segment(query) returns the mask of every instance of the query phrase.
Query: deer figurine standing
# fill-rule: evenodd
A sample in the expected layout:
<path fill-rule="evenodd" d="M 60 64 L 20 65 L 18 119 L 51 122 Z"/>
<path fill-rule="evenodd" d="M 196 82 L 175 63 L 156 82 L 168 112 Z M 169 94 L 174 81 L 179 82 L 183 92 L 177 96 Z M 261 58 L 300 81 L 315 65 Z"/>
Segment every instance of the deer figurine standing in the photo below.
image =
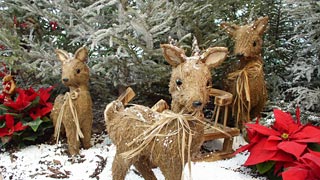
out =
<path fill-rule="evenodd" d="M 62 77 L 61 79 L 63 84 L 68 87 L 70 91 L 63 95 L 59 95 L 55 100 L 53 109 L 51 115 L 52 120 L 55 127 L 55 136 L 58 142 L 60 131 L 60 129 L 65 131 L 67 139 L 69 153 L 72 155 L 78 154 L 80 145 L 80 138 L 84 148 L 88 148 L 91 147 L 90 141 L 91 137 L 92 123 L 93 119 L 92 110 L 92 102 L 88 86 L 89 78 L 89 68 L 86 63 L 88 56 L 88 50 L 84 47 L 80 47 L 75 53 L 74 57 L 69 57 L 69 55 L 66 51 L 62 50 L 56 50 L 57 58 L 61 61 L 62 65 Z M 64 125 L 61 128 L 61 122 Z"/>
<path fill-rule="evenodd" d="M 172 111 L 166 111 L 161 112 L 147 107 L 136 105 L 127 108 L 119 101 L 114 101 L 108 104 L 105 111 L 105 118 L 107 129 L 109 136 L 117 148 L 112 167 L 112 175 L 114 180 L 124 180 L 127 172 L 131 165 L 134 165 L 144 178 L 150 180 L 155 180 L 156 178 L 151 168 L 155 166 L 159 167 L 166 179 L 173 180 L 180 180 L 185 163 L 188 161 L 186 154 L 198 153 L 203 142 L 204 124 L 198 121 L 203 118 L 202 109 L 209 100 L 209 95 L 211 87 L 211 74 L 210 69 L 219 65 L 225 60 L 228 53 L 227 48 L 221 47 L 215 47 L 207 49 L 204 53 L 188 57 L 185 55 L 184 50 L 170 44 L 161 45 L 165 59 L 172 67 L 172 72 L 169 87 L 169 91 L 172 96 Z M 188 126 L 188 132 L 189 140 L 181 139 L 182 135 L 174 132 L 180 132 L 183 127 L 176 121 L 169 121 L 166 125 L 159 123 L 169 118 L 170 119 L 177 117 L 186 117 L 191 118 L 184 125 Z M 130 158 L 124 158 L 123 154 L 140 146 L 144 145 L 142 150 Z M 148 144 L 141 143 L 153 134 L 158 135 Z M 189 153 L 181 148 L 182 144 L 187 144 L 190 149 Z M 150 129 L 147 127 L 155 127 L 151 134 L 145 133 Z M 158 126 L 163 127 L 158 133 L 155 133 Z"/>
<path fill-rule="evenodd" d="M 238 70 L 229 74 L 227 79 L 232 82 L 230 84 L 229 90 L 234 96 L 233 110 L 233 114 L 236 115 L 237 124 L 235 125 L 242 127 L 243 122 L 249 122 L 253 118 L 259 116 L 264 106 L 267 99 L 267 94 L 266 85 L 264 77 L 263 64 L 263 60 L 261 54 L 262 44 L 263 42 L 262 37 L 267 27 L 268 17 L 263 17 L 258 19 L 253 23 L 249 25 L 238 26 L 238 25 L 226 23 L 222 23 L 221 25 L 229 35 L 233 38 L 235 42 L 234 53 L 236 57 L 240 59 Z"/>

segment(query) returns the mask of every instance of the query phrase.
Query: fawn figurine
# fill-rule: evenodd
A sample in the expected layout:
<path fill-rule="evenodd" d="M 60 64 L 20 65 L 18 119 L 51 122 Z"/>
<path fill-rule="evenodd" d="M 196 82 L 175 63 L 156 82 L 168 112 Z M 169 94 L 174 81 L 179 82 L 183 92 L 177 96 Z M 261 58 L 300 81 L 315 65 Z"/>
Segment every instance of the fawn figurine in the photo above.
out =
<path fill-rule="evenodd" d="M 88 50 L 84 47 L 80 47 L 75 53 L 74 57 L 69 57 L 69 55 L 66 51 L 62 50 L 56 50 L 57 58 L 61 61 L 62 65 L 62 77 L 61 79 L 63 84 L 68 87 L 70 91 L 63 95 L 59 95 L 55 100 L 53 109 L 51 115 L 55 129 L 55 136 L 58 142 L 60 131 L 60 129 L 64 127 L 67 139 L 69 153 L 72 155 L 78 154 L 80 145 L 80 138 L 84 148 L 88 148 L 92 145 L 90 144 L 92 125 L 93 118 L 92 111 L 92 102 L 90 94 L 88 87 L 89 79 L 89 68 L 86 63 L 88 56 Z M 61 122 L 64 125 L 61 128 Z"/>
<path fill-rule="evenodd" d="M 184 50 L 170 44 L 161 45 L 165 59 L 172 67 L 172 72 L 169 87 L 169 91 L 172 96 L 172 111 L 164 110 L 164 111 L 137 105 L 125 108 L 122 102 L 117 100 L 108 104 L 105 110 L 105 118 L 107 129 L 109 136 L 117 148 L 112 167 L 112 172 L 113 180 L 124 180 L 127 172 L 131 165 L 134 165 L 144 178 L 150 180 L 155 180 L 156 178 L 152 170 L 154 166 L 159 167 L 166 179 L 173 180 L 180 180 L 185 163 L 188 161 L 188 155 L 198 153 L 203 142 L 204 125 L 201 121 L 203 117 L 202 109 L 209 100 L 209 93 L 211 86 L 211 74 L 210 69 L 220 65 L 226 58 L 228 52 L 227 48 L 221 47 L 216 47 L 210 48 L 200 55 L 196 55 L 189 57 L 185 55 Z M 188 131 L 185 135 L 190 139 L 181 139 L 183 133 L 181 132 L 182 126 L 187 126 Z M 182 125 L 171 119 L 182 119 L 185 118 L 189 119 Z M 124 154 L 133 150 L 135 153 L 131 154 L 130 158 L 125 158 Z M 188 152 L 180 147 L 184 145 L 190 148 Z M 135 152 L 136 147 L 143 147 L 137 152 Z M 144 143 L 146 139 L 150 139 L 150 143 Z M 164 119 L 167 124 L 162 124 Z"/>
<path fill-rule="evenodd" d="M 228 80 L 231 81 L 229 88 L 229 91 L 234 95 L 233 114 L 236 115 L 237 124 L 235 125 L 242 127 L 243 122 L 249 122 L 253 118 L 258 117 L 263 109 L 267 99 L 267 92 L 263 68 L 263 60 L 261 54 L 262 45 L 263 41 L 262 37 L 267 27 L 268 17 L 263 17 L 258 19 L 252 24 L 240 26 L 234 24 L 222 23 L 221 25 L 225 30 L 235 41 L 234 54 L 240 60 L 238 69 L 228 75 Z"/>

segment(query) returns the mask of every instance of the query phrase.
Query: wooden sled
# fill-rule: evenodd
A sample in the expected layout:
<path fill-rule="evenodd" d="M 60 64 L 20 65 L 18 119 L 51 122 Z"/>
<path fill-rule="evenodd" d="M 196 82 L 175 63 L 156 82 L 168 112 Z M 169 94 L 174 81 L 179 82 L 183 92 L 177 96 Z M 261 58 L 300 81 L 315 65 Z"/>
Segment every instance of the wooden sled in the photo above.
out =
<path fill-rule="evenodd" d="M 216 89 L 211 89 L 210 96 L 214 96 L 215 98 L 214 102 L 215 106 L 213 113 L 214 122 L 207 121 L 204 133 L 204 142 L 214 140 L 222 139 L 223 143 L 222 148 L 213 152 L 203 153 L 199 152 L 197 156 L 193 158 L 193 161 L 204 161 L 208 162 L 220 160 L 233 157 L 234 150 L 232 149 L 233 141 L 234 137 L 240 135 L 240 130 L 237 128 L 233 128 L 227 127 L 228 111 L 228 107 L 232 102 L 232 94 L 225 91 L 220 90 Z M 220 114 L 221 109 L 224 109 L 223 124 L 219 124 L 218 121 Z"/>

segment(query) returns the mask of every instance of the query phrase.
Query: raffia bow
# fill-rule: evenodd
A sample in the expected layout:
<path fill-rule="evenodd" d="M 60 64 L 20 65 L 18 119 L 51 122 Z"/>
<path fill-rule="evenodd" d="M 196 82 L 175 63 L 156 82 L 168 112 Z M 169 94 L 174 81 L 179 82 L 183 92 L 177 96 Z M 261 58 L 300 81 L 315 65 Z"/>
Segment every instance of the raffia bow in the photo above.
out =
<path fill-rule="evenodd" d="M 263 72 L 263 64 L 260 62 L 255 62 L 244 67 L 243 69 L 235 71 L 235 72 L 228 74 L 228 79 L 234 81 L 236 81 L 236 93 L 234 96 L 234 100 L 232 110 L 233 116 L 235 113 L 235 108 L 237 105 L 237 114 L 236 118 L 237 122 L 236 124 L 238 125 L 240 120 L 241 121 L 250 122 L 250 111 L 251 107 L 250 94 L 250 90 L 249 79 L 254 78 Z M 245 115 L 245 118 L 239 116 L 242 115 L 240 114 Z"/>
<path fill-rule="evenodd" d="M 66 92 L 64 98 L 64 102 L 61 108 L 57 119 L 57 123 L 55 129 L 54 137 L 56 137 L 56 143 L 58 143 L 60 132 L 62 120 L 63 114 L 64 116 L 64 111 L 68 103 L 73 118 L 72 119 L 74 122 L 76 126 L 77 136 L 77 141 L 79 141 L 79 137 L 81 138 L 85 137 L 84 136 L 80 128 L 79 120 L 78 117 L 77 112 L 72 100 L 73 100 L 77 99 L 79 95 L 78 93 L 80 90 L 81 89 L 77 89 L 71 92 Z"/>

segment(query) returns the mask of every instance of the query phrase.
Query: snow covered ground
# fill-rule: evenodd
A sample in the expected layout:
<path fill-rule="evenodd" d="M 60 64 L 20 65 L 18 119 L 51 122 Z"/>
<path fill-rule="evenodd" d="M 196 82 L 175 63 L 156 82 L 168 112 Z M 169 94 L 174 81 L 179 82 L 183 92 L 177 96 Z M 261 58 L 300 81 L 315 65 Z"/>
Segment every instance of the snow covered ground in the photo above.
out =
<path fill-rule="evenodd" d="M 4 179 L 7 180 L 27 180 L 32 179 L 37 180 L 41 180 L 45 179 L 50 180 L 59 178 L 63 179 L 78 180 L 103 179 L 111 180 L 111 170 L 113 158 L 115 151 L 115 147 L 110 141 L 106 135 L 102 135 L 92 139 L 94 146 L 87 150 L 81 150 L 80 155 L 72 158 L 67 156 L 66 151 L 66 145 L 64 144 L 50 145 L 44 144 L 29 146 L 13 153 L 5 152 L 0 153 L 0 180 Z M 244 154 L 239 154 L 233 158 L 226 160 L 211 162 L 202 162 L 192 163 L 192 179 L 195 180 L 213 179 L 252 180 L 265 180 L 265 178 L 257 177 L 247 168 L 242 166 L 248 156 Z M 126 180 L 139 180 L 143 179 L 134 169 L 132 166 L 126 177 Z M 154 169 L 155 174 L 159 180 L 163 180 L 164 178 L 159 169 Z M 187 167 L 184 174 L 185 179 L 190 179 L 188 169 Z M 234 146 L 242 144 L 241 140 L 237 139 Z"/>

